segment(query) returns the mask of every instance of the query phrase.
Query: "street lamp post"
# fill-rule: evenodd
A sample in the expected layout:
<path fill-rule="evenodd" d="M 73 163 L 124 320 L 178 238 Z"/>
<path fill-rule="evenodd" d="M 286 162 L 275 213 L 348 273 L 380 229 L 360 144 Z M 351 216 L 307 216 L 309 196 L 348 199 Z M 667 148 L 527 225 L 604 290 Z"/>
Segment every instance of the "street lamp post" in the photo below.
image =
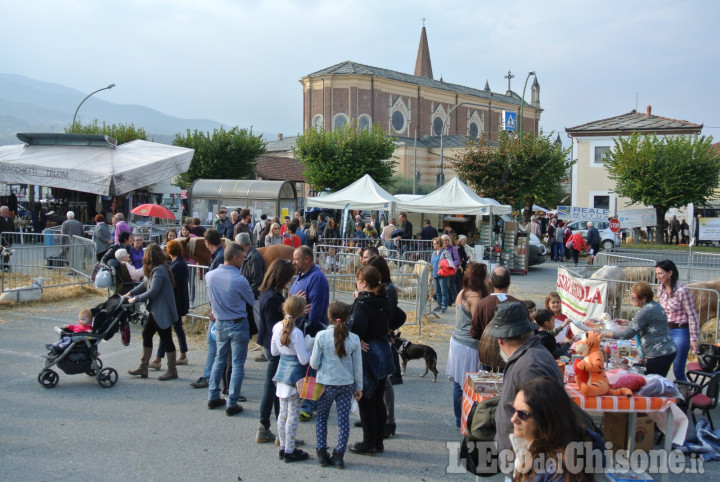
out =
<path fill-rule="evenodd" d="M 452 107 L 447 113 L 443 119 L 440 136 L 440 172 L 437 181 L 438 187 L 441 187 L 444 183 L 444 148 L 443 139 L 446 123 L 450 116 L 453 111 L 459 107 L 465 105 L 469 105 L 483 107 L 492 107 L 488 104 L 482 104 L 470 102 L 461 102 Z"/>
<path fill-rule="evenodd" d="M 527 76 L 524 85 L 521 99 L 520 114 L 519 136 L 520 144 L 522 147 L 523 127 L 523 122 L 524 106 L 525 102 L 524 98 L 528 81 L 530 77 L 536 75 L 534 71 L 530 71 Z M 522 184 L 520 187 L 520 197 L 519 202 L 520 204 L 518 217 L 522 217 L 523 202 L 522 201 Z"/>
<path fill-rule="evenodd" d="M 525 81 L 521 99 L 520 114 L 520 140 L 522 140 L 523 132 L 523 118 L 524 106 L 525 102 L 524 98 L 528 81 L 530 77 L 536 75 L 534 71 L 530 71 L 527 76 Z"/>
<path fill-rule="evenodd" d="M 88 95 L 81 101 L 76 110 L 74 114 L 73 119 L 72 125 L 74 126 L 79 109 L 86 100 L 95 94 L 101 91 L 111 89 L 115 87 L 115 84 L 109 84 L 108 86 L 104 87 L 93 92 Z"/>

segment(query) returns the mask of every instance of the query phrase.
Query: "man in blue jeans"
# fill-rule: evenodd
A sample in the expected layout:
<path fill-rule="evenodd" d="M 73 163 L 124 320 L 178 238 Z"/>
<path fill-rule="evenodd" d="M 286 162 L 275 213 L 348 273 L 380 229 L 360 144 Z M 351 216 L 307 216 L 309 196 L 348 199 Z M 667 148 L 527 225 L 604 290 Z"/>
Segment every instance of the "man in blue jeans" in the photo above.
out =
<path fill-rule="evenodd" d="M 293 252 L 293 265 L 297 268 L 298 274 L 289 291 L 290 295 L 300 294 L 305 296 L 309 312 L 296 320 L 296 325 L 302 330 L 304 335 L 309 335 L 313 338 L 320 331 L 328 327 L 327 312 L 329 304 L 329 287 L 327 279 L 321 270 L 314 262 L 312 250 L 306 246 L 300 246 Z M 304 400 L 300 413 L 300 420 L 305 422 L 312 418 L 316 404 L 313 400 Z M 315 376 L 314 370 L 310 370 L 311 376 Z"/>
<path fill-rule="evenodd" d="M 228 350 L 231 354 L 232 368 L 226 412 L 227 417 L 243 412 L 243 407 L 237 403 L 239 398 L 244 374 L 244 365 L 246 360 L 250 335 L 246 307 L 255 304 L 251 287 L 246 278 L 240 272 L 244 258 L 244 253 L 240 245 L 232 244 L 224 250 L 224 264 L 206 275 L 206 284 L 211 311 L 210 317 L 215 323 L 217 347 L 217 354 L 213 364 L 209 384 L 209 394 L 208 409 L 214 409 L 225 405 L 226 401 L 220 397 L 220 384 L 227 362 Z"/>
<path fill-rule="evenodd" d="M 224 248 L 222 245 L 222 240 L 219 232 L 214 229 L 207 229 L 203 236 L 205 244 L 211 255 L 211 260 L 209 265 L 208 272 L 212 271 L 224 263 Z M 201 377 L 197 381 L 190 383 L 193 388 L 207 388 L 209 385 L 209 380 L 213 364 L 217 353 L 216 344 L 216 340 L 212 333 L 213 324 L 213 320 L 211 319 L 208 326 L 207 336 L 206 340 L 208 349 L 205 368 Z M 191 280 L 191 287 L 194 291 L 194 276 Z"/>

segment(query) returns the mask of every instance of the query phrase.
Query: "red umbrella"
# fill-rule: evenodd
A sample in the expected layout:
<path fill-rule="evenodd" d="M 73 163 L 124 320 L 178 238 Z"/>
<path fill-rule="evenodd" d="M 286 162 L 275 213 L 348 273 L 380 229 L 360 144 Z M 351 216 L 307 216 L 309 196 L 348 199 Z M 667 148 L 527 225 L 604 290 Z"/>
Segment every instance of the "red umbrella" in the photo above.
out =
<path fill-rule="evenodd" d="M 175 215 L 165 207 L 161 205 L 153 204 L 143 204 L 138 206 L 131 210 L 131 213 L 138 215 L 161 218 L 166 219 L 175 219 Z"/>

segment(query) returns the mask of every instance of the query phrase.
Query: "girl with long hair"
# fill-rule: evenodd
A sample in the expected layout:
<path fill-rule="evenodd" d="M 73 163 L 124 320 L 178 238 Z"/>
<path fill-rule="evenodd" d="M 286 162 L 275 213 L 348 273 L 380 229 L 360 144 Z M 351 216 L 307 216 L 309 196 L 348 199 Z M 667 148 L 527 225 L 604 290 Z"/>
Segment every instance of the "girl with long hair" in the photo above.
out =
<path fill-rule="evenodd" d="M 312 220 L 310 226 L 306 232 L 306 245 L 312 249 L 313 249 L 314 245 L 318 242 L 320 237 L 319 226 L 317 220 Z"/>
<path fill-rule="evenodd" d="M 456 429 L 460 428 L 461 415 L 462 393 L 465 377 L 468 372 L 476 372 L 479 365 L 479 357 L 478 353 L 479 341 L 473 338 L 470 333 L 472 316 L 479 302 L 489 294 L 489 280 L 487 266 L 483 263 L 469 263 L 462 282 L 462 290 L 457 294 L 456 301 L 455 328 L 451 337 L 449 351 L 446 374 L 453 385 L 453 404 Z"/>
<path fill-rule="evenodd" d="M 442 260 L 446 260 L 449 266 L 454 268 L 455 266 L 452 256 L 444 246 L 444 243 L 441 237 L 435 237 L 432 241 L 435 251 L 432 255 L 431 262 L 433 269 L 433 276 L 435 283 L 435 287 L 436 307 L 434 311 L 446 312 L 449 302 L 449 277 L 439 275 L 439 265 Z"/>
<path fill-rule="evenodd" d="M 317 370 L 317 381 L 325 386 L 325 390 L 317 403 L 316 437 L 318 462 L 322 466 L 332 465 L 341 469 L 345 467 L 343 459 L 349 436 L 349 415 L 353 396 L 357 401 L 362 397 L 363 381 L 362 356 L 359 336 L 349 332 L 348 323 L 352 307 L 340 301 L 333 301 L 328 308 L 329 327 L 317 334 L 310 360 L 311 367 Z M 327 450 L 327 421 L 333 401 L 336 405 L 338 424 L 338 444 L 330 457 Z"/>
<path fill-rule="evenodd" d="M 398 385 L 403 383 L 400 366 L 399 354 L 393 345 L 391 347 L 395 371 L 392 375 L 387 378 L 385 386 L 384 400 L 387 410 L 387 420 L 385 425 L 383 438 L 388 438 L 395 435 L 396 427 L 396 423 L 394 415 L 394 390 L 393 385 Z M 389 322 L 394 316 L 395 309 L 398 305 L 398 297 L 396 287 L 392 281 L 389 267 L 385 259 L 380 256 L 375 256 L 368 262 L 368 266 L 373 266 L 379 270 L 381 277 L 381 282 L 386 285 L 386 292 L 389 303 L 388 320 Z M 393 337 L 393 331 L 389 332 Z"/>
<path fill-rule="evenodd" d="M 274 408 L 276 420 L 279 413 L 279 401 L 276 395 L 276 388 L 273 380 L 280 360 L 280 356 L 273 356 L 271 352 L 271 343 L 273 327 L 278 320 L 283 319 L 282 307 L 285 300 L 283 294 L 294 274 L 294 268 L 290 260 L 278 259 L 271 264 L 266 272 L 259 290 L 260 294 L 258 301 L 259 305 L 259 313 L 257 342 L 262 348 L 262 352 L 268 361 L 265 384 L 260 406 L 260 425 L 257 432 L 255 442 L 259 443 L 272 442 L 275 438 L 270 429 L 270 415 Z"/>
<path fill-rule="evenodd" d="M 657 262 L 655 270 L 659 284 L 658 291 L 658 302 L 665 311 L 671 338 L 675 345 L 677 350 L 672 366 L 674 374 L 676 380 L 687 381 L 685 370 L 688 353 L 691 347 L 693 352 L 697 352 L 697 348 L 699 328 L 699 321 L 692 293 L 679 281 L 679 270 L 672 260 L 662 260 Z"/>
<path fill-rule="evenodd" d="M 307 452 L 295 448 L 296 436 L 301 402 L 295 384 L 306 375 L 306 366 L 311 356 L 305 346 L 305 341 L 302 333 L 295 325 L 295 320 L 303 314 L 306 307 L 305 296 L 295 295 L 288 298 L 283 305 L 284 318 L 274 325 L 271 343 L 271 355 L 280 357 L 277 371 L 273 379 L 277 384 L 276 393 L 280 401 L 280 411 L 277 421 L 277 426 L 280 445 L 280 458 L 286 462 L 292 462 L 306 460 L 309 456 Z"/>
<path fill-rule="evenodd" d="M 180 357 L 176 359 L 176 365 L 187 365 L 188 361 L 186 356 L 188 349 L 186 340 L 186 336 L 183 325 L 183 316 L 187 315 L 189 308 L 189 297 L 188 284 L 189 270 L 186 262 L 183 256 L 183 247 L 181 243 L 174 238 L 170 238 L 165 249 L 171 259 L 169 266 L 175 282 L 174 292 L 178 317 L 173 324 L 173 328 L 176 334 L 180 348 Z M 148 367 L 160 371 L 162 359 L 165 354 L 165 347 L 161 338 L 155 358 Z M 168 229 L 168 234 L 172 231 Z"/>
<path fill-rule="evenodd" d="M 515 398 L 510 407 L 512 414 L 513 433 L 510 437 L 515 452 L 514 481 L 594 481 L 593 472 L 603 472 L 603 467 L 593 467 L 589 465 L 595 461 L 586 449 L 584 458 L 578 458 L 579 452 L 567 449 L 572 442 L 591 442 L 592 448 L 604 454 L 604 443 L 600 435 L 587 428 L 583 428 L 573 407 L 572 402 L 559 381 L 548 377 L 538 377 L 525 383 L 519 387 Z M 566 467 L 581 467 L 580 471 L 562 472 Z M 602 460 L 598 460 L 599 464 L 604 465 Z M 571 459 L 565 457 L 576 456 Z"/>
<path fill-rule="evenodd" d="M 176 350 L 171 333 L 173 324 L 179 319 L 174 294 L 175 282 L 162 250 L 158 244 L 152 243 L 145 248 L 143 258 L 143 269 L 145 277 L 145 281 L 123 296 L 132 304 L 138 302 L 146 302 L 149 315 L 142 332 L 143 347 L 140 365 L 134 370 L 129 370 L 128 374 L 148 378 L 148 369 L 153 347 L 152 339 L 156 331 L 162 341 L 167 352 L 168 365 L 167 372 L 159 377 L 160 380 L 174 379 L 178 377 L 176 366 Z"/>
<path fill-rule="evenodd" d="M 387 314 L 390 308 L 386 292 L 386 285 L 381 282 L 380 272 L 374 266 L 366 266 L 358 271 L 356 278 L 357 296 L 353 306 L 351 331 L 357 335 L 363 343 L 369 345 L 368 351 L 362 353 L 363 370 L 373 370 L 371 379 L 378 381 L 371 386 L 363 384 L 363 395 L 359 402 L 360 416 L 363 429 L 363 441 L 354 444 L 349 447 L 351 451 L 365 455 L 369 455 L 384 451 L 383 437 L 387 418 L 387 412 L 383 397 L 386 379 L 394 370 L 388 334 L 389 324 Z"/>

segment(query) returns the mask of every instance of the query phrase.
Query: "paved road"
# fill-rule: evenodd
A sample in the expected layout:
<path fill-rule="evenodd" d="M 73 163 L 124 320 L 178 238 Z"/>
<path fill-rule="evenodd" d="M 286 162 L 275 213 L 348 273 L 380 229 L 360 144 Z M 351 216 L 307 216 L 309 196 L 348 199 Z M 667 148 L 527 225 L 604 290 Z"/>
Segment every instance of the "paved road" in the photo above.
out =
<path fill-rule="evenodd" d="M 104 389 L 88 376 L 60 374 L 59 384 L 53 389 L 43 389 L 37 381 L 44 344 L 54 340 L 53 326 L 75 321 L 77 308 L 57 303 L 52 310 L 0 309 L 0 373 L 0 478 L 7 480 L 117 480 L 238 481 L 327 478 L 333 480 L 375 479 L 380 480 L 474 480 L 469 475 L 453 473 L 454 450 L 461 437 L 453 425 L 451 386 L 444 376 L 448 345 L 447 341 L 434 342 L 440 374 L 437 383 L 417 377 L 424 371 L 420 361 L 410 362 L 404 384 L 396 387 L 397 436 L 386 442 L 386 452 L 373 458 L 347 453 L 345 472 L 316 466 L 314 452 L 314 422 L 300 424 L 298 436 L 307 441 L 312 457 L 310 462 L 292 465 L 279 462 L 273 444 L 254 444 L 265 364 L 253 362 L 253 352 L 248 358 L 243 392 L 248 398 L 244 413 L 229 419 L 222 410 L 211 411 L 206 408 L 207 391 L 191 389 L 188 384 L 201 374 L 205 358 L 204 346 L 193 346 L 189 354 L 190 365 L 179 367 L 180 379 L 164 382 L 152 378 L 144 380 L 127 376 L 125 371 L 137 365 L 141 344 L 139 333 L 134 331 L 131 346 L 124 347 L 117 336 L 101 345 L 102 361 L 120 372 L 120 380 L 114 388 Z M 546 293 L 553 289 L 556 273 L 555 264 L 550 262 L 530 270 L 528 276 L 513 276 L 514 294 L 541 303 Z M 330 444 L 336 437 L 334 413 L 330 421 Z M 350 442 L 361 439 L 360 429 L 352 428 Z M 453 323 L 454 313 L 450 309 L 440 322 Z M 716 481 L 720 471 L 709 463 L 710 477 Z M 698 476 L 683 476 L 678 480 L 696 480 Z"/>

